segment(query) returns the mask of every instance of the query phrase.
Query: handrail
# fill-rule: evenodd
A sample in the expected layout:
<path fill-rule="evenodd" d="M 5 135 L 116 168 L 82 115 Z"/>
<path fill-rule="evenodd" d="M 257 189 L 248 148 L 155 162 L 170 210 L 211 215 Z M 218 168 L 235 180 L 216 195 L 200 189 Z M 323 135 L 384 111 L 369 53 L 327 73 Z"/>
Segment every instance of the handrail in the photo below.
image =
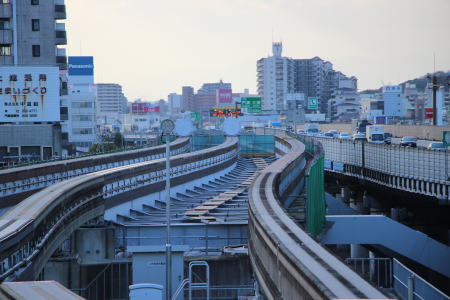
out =
<path fill-rule="evenodd" d="M 184 279 L 180 284 L 172 297 L 172 300 L 176 300 L 179 295 L 184 289 L 187 284 L 189 284 L 189 279 Z"/>

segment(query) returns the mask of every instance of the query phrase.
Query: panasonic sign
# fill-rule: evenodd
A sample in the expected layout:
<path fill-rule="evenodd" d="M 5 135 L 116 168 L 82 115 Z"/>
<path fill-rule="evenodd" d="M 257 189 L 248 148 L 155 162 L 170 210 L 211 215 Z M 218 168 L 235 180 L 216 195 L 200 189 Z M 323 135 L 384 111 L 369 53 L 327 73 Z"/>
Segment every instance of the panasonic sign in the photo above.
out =
<path fill-rule="evenodd" d="M 94 72 L 93 56 L 73 56 L 68 58 L 68 70 L 69 76 L 93 76 Z"/>

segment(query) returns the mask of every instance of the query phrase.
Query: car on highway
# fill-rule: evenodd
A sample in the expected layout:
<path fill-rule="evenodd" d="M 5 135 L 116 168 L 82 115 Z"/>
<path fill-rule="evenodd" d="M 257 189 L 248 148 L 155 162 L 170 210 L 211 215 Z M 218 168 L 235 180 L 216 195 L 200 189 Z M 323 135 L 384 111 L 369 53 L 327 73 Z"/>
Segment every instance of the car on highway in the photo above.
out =
<path fill-rule="evenodd" d="M 335 130 L 329 130 L 328 133 L 330 133 L 334 136 L 332 137 L 338 138 L 339 134 L 339 132 Z"/>
<path fill-rule="evenodd" d="M 385 132 L 384 135 L 384 143 L 387 144 L 391 144 L 392 142 L 392 134 L 390 133 Z"/>
<path fill-rule="evenodd" d="M 427 149 L 432 150 L 437 150 L 439 151 L 446 150 L 446 148 L 442 142 L 432 142 L 428 145 Z"/>
<path fill-rule="evenodd" d="M 406 146 L 413 147 L 417 147 L 417 138 L 413 137 L 403 137 L 400 142 L 400 146 Z"/>
<path fill-rule="evenodd" d="M 341 132 L 339 135 L 339 139 L 351 140 L 352 138 L 352 137 L 349 133 L 345 132 Z"/>
<path fill-rule="evenodd" d="M 355 141 L 367 141 L 366 135 L 363 133 L 357 133 L 353 135 L 352 140 Z"/>

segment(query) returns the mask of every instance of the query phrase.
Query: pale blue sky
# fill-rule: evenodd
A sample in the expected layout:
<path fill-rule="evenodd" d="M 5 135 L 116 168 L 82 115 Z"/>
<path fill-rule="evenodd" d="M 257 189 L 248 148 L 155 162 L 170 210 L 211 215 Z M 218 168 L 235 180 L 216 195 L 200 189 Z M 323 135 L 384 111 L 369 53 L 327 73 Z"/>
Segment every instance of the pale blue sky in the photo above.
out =
<path fill-rule="evenodd" d="M 332 62 L 336 70 L 359 78 L 359 89 L 378 88 L 382 82 L 395 84 L 433 71 L 433 52 L 436 56 L 436 70 L 450 70 L 450 0 L 67 0 L 67 26 L 69 55 L 94 55 L 96 83 L 111 82 L 121 84 L 128 99 L 142 98 L 151 101 L 166 97 L 171 92 L 181 93 L 181 86 L 190 85 L 197 89 L 204 82 L 214 82 L 222 79 L 233 84 L 233 90 L 238 91 L 248 87 L 252 93 L 256 91 L 256 59 L 270 55 L 272 38 L 276 41 L 282 40 L 285 56 L 296 58 L 310 58 L 316 56 Z"/>

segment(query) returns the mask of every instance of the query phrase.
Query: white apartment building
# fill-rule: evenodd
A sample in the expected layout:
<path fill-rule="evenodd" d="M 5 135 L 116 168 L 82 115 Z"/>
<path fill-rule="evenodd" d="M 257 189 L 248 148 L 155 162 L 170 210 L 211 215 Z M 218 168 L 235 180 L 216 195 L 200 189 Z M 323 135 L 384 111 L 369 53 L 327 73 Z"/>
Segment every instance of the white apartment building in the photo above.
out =
<path fill-rule="evenodd" d="M 127 100 L 124 95 L 122 91 L 122 86 L 118 84 L 110 83 L 101 83 L 97 84 L 96 83 L 97 89 L 96 110 L 97 124 L 104 125 L 111 125 L 120 127 L 123 122 L 123 114 L 125 114 L 127 109 Z"/>
<path fill-rule="evenodd" d="M 293 73 L 292 60 L 286 57 L 282 57 L 282 43 L 273 43 L 272 48 L 273 55 L 269 57 L 261 59 L 257 61 L 257 89 L 258 93 L 262 98 L 262 110 L 268 112 L 279 112 L 286 109 L 285 102 L 285 94 L 292 90 L 293 80 L 292 71 Z"/>
<path fill-rule="evenodd" d="M 402 87 L 399 85 L 386 85 L 388 86 L 383 86 L 382 91 L 382 98 L 384 102 L 384 115 L 387 117 L 398 117 L 400 118 L 405 116 L 405 102 L 407 101 L 403 96 L 402 91 Z"/>

